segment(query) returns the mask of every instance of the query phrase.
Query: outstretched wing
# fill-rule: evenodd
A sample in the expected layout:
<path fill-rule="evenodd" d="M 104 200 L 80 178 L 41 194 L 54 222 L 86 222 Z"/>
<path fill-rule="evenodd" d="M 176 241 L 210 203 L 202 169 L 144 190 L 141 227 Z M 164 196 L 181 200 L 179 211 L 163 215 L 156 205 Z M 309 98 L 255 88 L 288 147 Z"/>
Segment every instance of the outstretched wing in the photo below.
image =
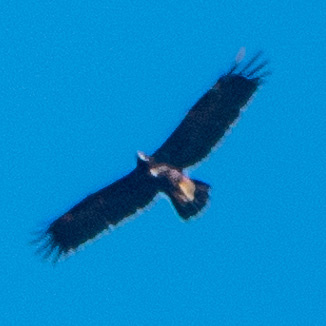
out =
<path fill-rule="evenodd" d="M 87 197 L 62 216 L 51 223 L 47 229 L 38 240 L 44 242 L 38 251 L 43 252 L 45 257 L 49 257 L 53 253 L 55 262 L 61 255 L 65 255 L 73 251 L 82 244 L 93 238 L 106 229 L 117 224 L 151 202 L 157 193 L 157 189 L 155 185 L 146 174 L 138 167 L 132 171 L 132 172 L 105 188 Z"/>
<path fill-rule="evenodd" d="M 261 54 L 259 51 L 238 73 L 239 64 L 237 61 L 227 74 L 221 77 L 213 87 L 193 106 L 179 126 L 165 142 L 153 155 L 157 162 L 164 162 L 180 168 L 186 168 L 198 162 L 208 155 L 211 150 L 223 136 L 230 126 L 239 116 L 241 108 L 245 106 L 256 91 L 262 82 L 262 78 L 269 73 L 261 73 L 258 77 L 257 73 L 268 63 L 264 61 L 259 65 L 252 67 Z"/>

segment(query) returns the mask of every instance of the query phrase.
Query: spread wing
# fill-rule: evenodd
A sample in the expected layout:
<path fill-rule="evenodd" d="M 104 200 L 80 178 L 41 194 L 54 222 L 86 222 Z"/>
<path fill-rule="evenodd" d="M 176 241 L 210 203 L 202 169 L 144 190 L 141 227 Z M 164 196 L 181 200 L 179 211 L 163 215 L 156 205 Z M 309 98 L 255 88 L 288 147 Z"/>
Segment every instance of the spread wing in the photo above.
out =
<path fill-rule="evenodd" d="M 269 73 L 261 73 L 258 77 L 257 73 L 267 64 L 267 60 L 254 67 L 252 66 L 260 56 L 262 52 L 258 52 L 238 73 L 239 62 L 235 63 L 228 73 L 220 78 L 214 86 L 193 106 L 179 126 L 165 142 L 153 155 L 157 162 L 164 162 L 180 168 L 186 168 L 198 162 L 207 156 L 211 150 L 223 136 L 233 122 L 238 118 L 240 111 L 247 103 L 262 82 L 262 78 Z"/>
<path fill-rule="evenodd" d="M 43 240 L 43 244 L 39 248 L 38 252 L 44 252 L 44 257 L 48 258 L 53 253 L 54 261 L 58 260 L 61 255 L 66 255 L 87 241 L 92 239 L 111 226 L 114 226 L 129 216 L 133 214 L 139 209 L 143 208 L 151 202 L 157 193 L 156 186 L 144 172 L 138 167 L 132 171 L 132 172 L 105 188 L 87 197 L 62 216 L 52 222 L 36 241 Z"/>

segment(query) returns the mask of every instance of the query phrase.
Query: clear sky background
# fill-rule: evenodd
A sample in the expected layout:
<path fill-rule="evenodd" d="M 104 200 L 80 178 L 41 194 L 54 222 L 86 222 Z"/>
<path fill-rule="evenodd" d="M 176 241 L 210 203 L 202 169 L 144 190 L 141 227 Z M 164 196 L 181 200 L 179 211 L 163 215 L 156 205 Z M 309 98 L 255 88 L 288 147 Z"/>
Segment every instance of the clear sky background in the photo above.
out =
<path fill-rule="evenodd" d="M 0 230 L 0 325 L 326 325 L 326 319 L 325 112 L 326 108 L 325 65 L 326 34 L 325 29 L 325 1 L 155 1 L 3 1 L 0 16 L 0 205 L 1 209 Z M 207 161 L 191 172 L 191 176 L 212 185 L 211 204 L 201 218 L 183 224 L 165 199 L 160 200 L 148 211 L 55 267 L 34 255 L 30 232 L 64 212 L 84 197 L 119 178 L 135 167 L 135 151 L 153 152 L 175 128 L 195 101 L 229 68 L 240 46 L 247 46 L 247 59 L 258 50 L 263 49 L 273 72 L 237 125 Z"/>

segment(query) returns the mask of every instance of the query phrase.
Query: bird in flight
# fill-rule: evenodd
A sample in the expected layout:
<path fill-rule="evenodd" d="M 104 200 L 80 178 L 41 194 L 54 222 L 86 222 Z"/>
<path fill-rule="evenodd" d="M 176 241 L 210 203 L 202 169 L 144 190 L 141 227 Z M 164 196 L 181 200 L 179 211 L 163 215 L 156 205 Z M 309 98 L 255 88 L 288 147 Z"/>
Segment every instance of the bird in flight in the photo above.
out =
<path fill-rule="evenodd" d="M 110 185 L 90 195 L 74 206 L 67 212 L 49 224 L 45 230 L 40 231 L 37 238 L 34 242 L 40 243 L 37 251 L 54 262 L 69 255 L 75 251 L 83 244 L 95 238 L 105 230 L 109 230 L 148 205 L 155 198 L 158 193 L 165 193 L 170 199 L 178 215 L 185 220 L 197 215 L 205 206 L 209 198 L 210 186 L 204 182 L 192 179 L 184 173 L 184 170 L 205 158 L 239 116 L 241 111 L 256 92 L 269 72 L 263 70 L 269 61 L 261 59 L 261 51 L 245 64 L 241 64 L 245 51 L 241 49 L 233 65 L 198 101 L 189 111 L 180 124 L 161 146 L 150 156 L 138 150 L 136 168 L 128 174 Z"/>

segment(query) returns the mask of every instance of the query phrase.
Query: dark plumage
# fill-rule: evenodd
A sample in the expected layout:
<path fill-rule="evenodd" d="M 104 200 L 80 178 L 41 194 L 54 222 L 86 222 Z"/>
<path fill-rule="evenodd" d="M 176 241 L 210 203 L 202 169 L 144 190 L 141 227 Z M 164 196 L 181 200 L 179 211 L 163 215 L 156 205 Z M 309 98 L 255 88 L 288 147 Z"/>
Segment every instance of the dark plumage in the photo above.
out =
<path fill-rule="evenodd" d="M 238 117 L 242 108 L 246 105 L 261 83 L 263 78 L 267 73 L 258 73 L 266 66 L 267 60 L 256 66 L 255 63 L 262 53 L 260 52 L 238 72 L 240 63 L 236 62 L 228 72 L 220 78 L 212 88 L 193 106 L 179 126 L 157 151 L 150 157 L 138 151 L 137 167 L 130 173 L 116 182 L 89 196 L 72 208 L 62 216 L 52 222 L 45 231 L 42 231 L 36 242 L 43 241 L 38 250 L 47 257 L 52 255 L 54 261 L 72 252 L 82 244 L 96 237 L 99 233 L 116 225 L 150 203 L 159 192 L 164 192 L 169 196 L 178 214 L 185 220 L 199 213 L 206 204 L 209 196 L 209 185 L 203 182 L 191 179 L 183 174 L 183 169 L 193 165 L 208 155 L 211 150 L 223 136 L 230 126 Z"/>
<path fill-rule="evenodd" d="M 255 75 L 267 64 L 267 60 L 258 66 L 259 70 L 253 69 L 248 71 L 252 64 L 257 60 L 261 53 L 260 51 L 249 63 L 250 65 L 245 66 L 239 73 L 234 73 L 238 67 L 238 63 L 235 64 L 228 73 L 220 78 L 217 82 L 191 109 L 178 127 L 159 149 L 152 155 L 157 162 L 165 162 L 180 168 L 186 168 L 198 162 L 208 155 L 211 150 L 223 136 L 233 122 L 238 118 L 240 111 L 247 103 L 262 82 L 263 75 L 259 76 Z"/>

